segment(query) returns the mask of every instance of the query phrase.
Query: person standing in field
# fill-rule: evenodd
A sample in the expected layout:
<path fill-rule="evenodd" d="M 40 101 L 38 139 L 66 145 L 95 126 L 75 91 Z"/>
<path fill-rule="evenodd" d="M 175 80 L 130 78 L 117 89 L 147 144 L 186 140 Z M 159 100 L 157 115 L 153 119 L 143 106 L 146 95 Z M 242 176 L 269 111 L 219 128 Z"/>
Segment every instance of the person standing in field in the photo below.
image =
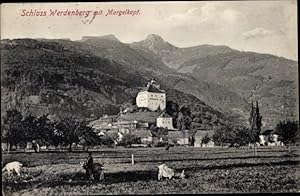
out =
<path fill-rule="evenodd" d="M 90 153 L 89 151 L 88 156 L 86 162 L 86 169 L 87 167 L 86 171 L 87 175 L 90 179 L 93 179 L 93 174 L 92 170 L 93 166 L 93 159 L 91 151 Z"/>
<path fill-rule="evenodd" d="M 35 152 L 39 152 L 39 148 L 40 148 L 38 143 L 34 140 L 33 139 L 32 144 L 33 148 Z"/>
<path fill-rule="evenodd" d="M 93 159 L 91 151 L 90 153 L 89 151 L 88 156 L 86 162 L 86 163 L 88 167 L 92 167 L 93 165 Z"/>

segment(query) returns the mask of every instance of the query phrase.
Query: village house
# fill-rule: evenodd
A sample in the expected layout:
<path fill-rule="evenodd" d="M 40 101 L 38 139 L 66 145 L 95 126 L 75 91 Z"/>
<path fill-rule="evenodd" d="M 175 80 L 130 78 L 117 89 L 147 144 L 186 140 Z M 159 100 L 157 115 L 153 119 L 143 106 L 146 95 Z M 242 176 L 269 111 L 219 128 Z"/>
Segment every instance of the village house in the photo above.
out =
<path fill-rule="evenodd" d="M 168 140 L 169 144 L 186 145 L 191 145 L 195 147 L 213 147 L 215 146 L 213 141 L 211 139 L 207 144 L 203 144 L 201 139 L 207 135 L 208 135 L 209 138 L 212 138 L 213 132 L 214 134 L 213 130 L 187 130 L 183 131 L 169 131 L 168 134 Z"/>
<path fill-rule="evenodd" d="M 117 121 L 115 124 L 121 133 L 126 134 L 131 132 L 137 129 L 138 127 L 138 121 L 134 120 L 130 121 Z"/>
<path fill-rule="evenodd" d="M 214 133 L 214 131 L 212 130 L 197 130 L 195 133 L 195 138 L 194 147 L 214 147 L 215 145 L 213 141 L 212 142 L 212 137 Z M 202 143 L 202 139 L 207 135 L 210 139 L 211 140 L 207 143 L 206 144 Z"/>
<path fill-rule="evenodd" d="M 117 125 L 115 123 L 117 120 L 118 115 L 114 115 L 110 116 L 105 115 L 103 117 L 93 121 L 89 122 L 88 126 L 92 127 L 93 128 L 98 132 L 111 130 L 116 129 L 114 130 L 118 129 Z"/>
<path fill-rule="evenodd" d="M 137 130 L 131 133 L 134 134 L 136 137 L 140 138 L 142 144 L 146 144 L 148 145 L 152 144 L 153 140 L 153 135 L 152 135 L 150 130 L 148 129 L 141 129 Z"/>
<path fill-rule="evenodd" d="M 188 135 L 188 130 L 183 131 L 185 132 L 179 131 L 169 131 L 168 134 L 168 143 L 174 145 L 187 145 L 189 144 Z"/>
<path fill-rule="evenodd" d="M 259 136 L 260 141 L 259 142 L 260 145 L 263 146 L 283 146 L 284 144 L 280 141 L 278 140 L 279 136 L 276 132 L 276 130 L 268 129 L 267 130 L 263 130 Z"/>
<path fill-rule="evenodd" d="M 172 117 L 165 112 L 163 112 L 157 117 L 156 122 L 156 126 L 158 127 L 165 128 L 169 130 L 174 130 L 173 124 L 173 120 Z"/>

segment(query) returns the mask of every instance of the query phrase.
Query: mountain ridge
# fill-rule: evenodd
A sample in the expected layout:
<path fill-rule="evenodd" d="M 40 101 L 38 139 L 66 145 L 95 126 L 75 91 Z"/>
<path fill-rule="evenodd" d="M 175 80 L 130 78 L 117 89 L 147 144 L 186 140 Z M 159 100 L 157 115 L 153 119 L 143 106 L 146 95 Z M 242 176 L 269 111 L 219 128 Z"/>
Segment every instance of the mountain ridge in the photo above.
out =
<path fill-rule="evenodd" d="M 246 122 L 248 118 L 249 105 L 252 100 L 258 100 L 260 104 L 267 125 L 274 124 L 288 114 L 288 118 L 297 116 L 295 102 L 296 80 L 297 76 L 292 74 L 296 69 L 297 62 L 292 60 L 287 59 L 269 54 L 261 54 L 253 52 L 242 52 L 223 45 L 216 46 L 207 44 L 183 48 L 177 47 L 165 41 L 160 36 L 153 34 L 148 35 L 145 40 L 128 44 L 123 43 L 111 34 L 103 36 L 88 36 L 83 39 L 77 41 L 63 40 L 43 40 L 37 44 L 48 42 L 45 49 L 48 50 L 55 46 L 49 43 L 57 44 L 60 48 L 59 50 L 72 52 L 77 51 L 82 55 L 89 57 L 106 59 L 107 62 L 116 64 L 120 67 L 114 71 L 121 69 L 131 74 L 139 74 L 146 80 L 154 77 L 167 88 L 172 88 L 194 96 L 216 109 L 233 116 L 238 115 L 241 121 Z M 14 45 L 12 41 L 8 41 L 10 45 Z M 287 110 L 278 108 L 284 106 Z M 283 92 L 285 88 L 288 92 Z M 285 98 L 286 95 L 291 98 Z"/>
<path fill-rule="evenodd" d="M 137 93 L 139 88 L 146 85 L 148 78 L 136 70 L 128 70 L 126 65 L 122 65 L 112 60 L 99 57 L 94 55 L 85 44 L 63 40 L 49 40 L 19 39 L 17 40 L 6 41 L 1 40 L 1 68 L 2 72 L 1 83 L 1 114 L 4 115 L 6 110 L 16 108 L 22 111 L 24 115 L 32 114 L 38 116 L 47 114 L 53 119 L 62 118 L 66 116 L 76 114 L 79 118 L 88 119 L 96 119 L 105 114 L 117 114 L 122 105 L 133 100 Z M 193 96 L 168 87 L 166 89 L 169 96 L 168 101 L 176 101 L 179 105 L 191 107 L 191 104 L 197 105 L 197 108 L 191 108 L 195 115 L 194 118 L 198 121 L 205 121 L 207 126 L 210 127 L 226 123 L 226 117 L 220 112 L 215 110 L 197 98 Z M 214 119 L 213 123 L 204 119 Z M 204 113 L 198 113 L 199 109 Z"/>
<path fill-rule="evenodd" d="M 269 126 L 274 126 L 279 120 L 283 120 L 291 118 L 295 118 L 299 115 L 296 104 L 297 90 L 297 83 L 298 79 L 297 72 L 298 62 L 271 54 L 262 54 L 255 52 L 249 52 L 239 51 L 223 45 L 217 46 L 206 44 L 195 46 L 182 48 L 176 47 L 175 51 L 172 45 L 170 48 L 165 47 L 159 52 L 160 47 L 155 47 L 157 56 L 168 66 L 174 69 L 179 73 L 183 73 L 192 76 L 198 80 L 211 85 L 216 85 L 224 87 L 227 92 L 231 92 L 241 97 L 248 103 L 255 100 L 259 101 L 264 117 L 265 124 Z M 134 43 L 133 47 L 137 50 L 142 50 L 150 52 L 153 51 L 153 48 L 143 45 L 143 40 L 138 43 Z M 202 97 L 208 104 L 210 102 Z M 232 108 L 235 110 L 240 108 Z M 230 104 L 225 102 L 225 105 Z"/>

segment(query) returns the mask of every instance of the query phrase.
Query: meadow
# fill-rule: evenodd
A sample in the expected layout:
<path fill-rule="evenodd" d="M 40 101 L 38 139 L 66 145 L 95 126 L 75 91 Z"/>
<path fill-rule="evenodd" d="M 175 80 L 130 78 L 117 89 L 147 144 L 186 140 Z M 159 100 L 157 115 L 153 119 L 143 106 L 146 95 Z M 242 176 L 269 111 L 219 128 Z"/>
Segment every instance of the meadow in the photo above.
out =
<path fill-rule="evenodd" d="M 38 153 L 28 152 L 2 152 L 2 165 L 8 162 L 15 160 L 22 162 L 24 165 L 21 176 L 7 176 L 5 172 L 2 175 L 2 189 L 5 195 L 80 195 L 103 194 L 143 194 L 196 193 L 216 193 L 273 192 L 299 192 L 299 153 L 296 146 L 292 149 L 292 154 L 287 154 L 287 147 L 259 147 L 257 157 L 253 157 L 253 151 L 247 148 L 238 149 L 234 148 L 204 148 L 182 147 L 171 147 L 168 151 L 163 148 L 110 148 L 90 150 L 93 151 L 94 162 L 104 163 L 105 169 L 105 177 L 103 181 L 97 182 L 91 182 L 86 179 L 85 172 L 80 166 L 80 162 L 85 160 L 87 156 L 86 152 L 79 151 L 75 152 L 42 152 Z M 180 171 L 184 169 L 187 175 L 186 179 L 174 179 L 170 180 L 166 179 L 159 181 L 157 179 L 158 170 L 157 166 L 165 162 L 170 167 Z M 131 165 L 131 155 L 134 154 L 135 164 Z"/>

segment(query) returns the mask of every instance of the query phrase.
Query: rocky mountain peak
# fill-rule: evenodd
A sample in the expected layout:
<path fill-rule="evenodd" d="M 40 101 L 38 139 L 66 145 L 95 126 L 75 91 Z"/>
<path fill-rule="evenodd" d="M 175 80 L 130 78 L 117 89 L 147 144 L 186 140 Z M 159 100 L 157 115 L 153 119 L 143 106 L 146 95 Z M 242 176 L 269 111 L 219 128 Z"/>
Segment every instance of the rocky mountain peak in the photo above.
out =
<path fill-rule="evenodd" d="M 109 35 L 99 36 L 84 36 L 82 37 L 82 41 L 85 41 L 93 39 L 98 39 L 107 40 L 121 42 L 114 36 L 116 35 L 110 34 Z"/>
<path fill-rule="evenodd" d="M 110 34 L 108 35 L 102 36 L 103 40 L 104 39 L 115 41 L 116 41 L 120 42 L 119 41 L 115 36 L 116 35 Z"/>
<path fill-rule="evenodd" d="M 146 41 L 156 42 L 161 43 L 165 42 L 163 39 L 163 38 L 156 34 L 150 34 L 146 37 Z"/>
<path fill-rule="evenodd" d="M 132 44 L 135 45 L 140 45 L 143 47 L 147 48 L 156 54 L 160 54 L 162 52 L 168 53 L 170 51 L 176 50 L 176 47 L 164 40 L 163 38 L 156 34 L 149 34 L 146 38 L 146 39 L 140 42 L 136 42 Z"/>

